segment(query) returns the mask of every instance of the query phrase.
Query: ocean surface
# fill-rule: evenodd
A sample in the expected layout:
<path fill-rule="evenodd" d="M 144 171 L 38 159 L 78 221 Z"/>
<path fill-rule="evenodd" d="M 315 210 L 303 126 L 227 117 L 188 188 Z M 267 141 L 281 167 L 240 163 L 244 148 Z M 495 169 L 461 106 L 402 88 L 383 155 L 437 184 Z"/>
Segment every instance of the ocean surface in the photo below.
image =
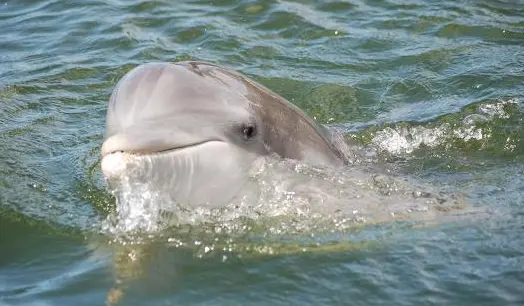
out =
<path fill-rule="evenodd" d="M 0 2 L 0 305 L 513 305 L 524 305 L 524 4 L 518 0 L 442 1 L 425 0 L 275 1 L 120 1 L 30 1 L 4 0 Z M 216 215 L 196 211 L 189 224 L 175 222 L 160 228 L 135 227 L 151 218 L 143 205 L 141 218 L 113 222 L 119 204 L 134 210 L 144 198 L 117 204 L 107 189 L 100 170 L 100 147 L 102 143 L 107 102 L 116 82 L 129 70 L 144 62 L 190 60 L 208 61 L 240 71 L 291 101 L 320 123 L 343 134 L 347 142 L 366 157 L 343 169 L 319 169 L 294 163 L 270 162 L 253 179 L 260 184 L 257 211 L 229 211 Z M 315 216 L 307 210 L 314 207 L 323 211 Z"/>

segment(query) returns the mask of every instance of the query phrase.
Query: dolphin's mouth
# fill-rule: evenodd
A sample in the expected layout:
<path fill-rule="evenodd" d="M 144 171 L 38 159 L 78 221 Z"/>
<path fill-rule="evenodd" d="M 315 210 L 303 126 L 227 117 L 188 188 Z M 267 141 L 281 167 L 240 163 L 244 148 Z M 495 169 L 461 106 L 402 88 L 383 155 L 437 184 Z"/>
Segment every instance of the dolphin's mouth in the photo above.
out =
<path fill-rule="evenodd" d="M 157 139 L 150 140 L 142 138 L 133 138 L 127 135 L 115 135 L 108 138 L 103 144 L 101 150 L 101 158 L 116 153 L 122 153 L 137 156 L 141 156 L 162 155 L 197 147 L 214 142 L 223 142 L 222 140 L 216 139 L 207 139 L 199 141 L 187 142 L 188 143 L 182 142 L 178 143 L 174 142 L 168 142 Z"/>
<path fill-rule="evenodd" d="M 175 152 L 181 151 L 187 149 L 199 147 L 203 145 L 215 142 L 223 142 L 218 140 L 208 140 L 186 145 L 173 147 L 168 148 L 160 150 L 141 149 L 133 150 L 116 150 L 112 151 L 102 154 L 102 158 L 109 155 L 117 153 L 127 154 L 139 157 L 142 156 L 155 156 L 164 155 Z"/>

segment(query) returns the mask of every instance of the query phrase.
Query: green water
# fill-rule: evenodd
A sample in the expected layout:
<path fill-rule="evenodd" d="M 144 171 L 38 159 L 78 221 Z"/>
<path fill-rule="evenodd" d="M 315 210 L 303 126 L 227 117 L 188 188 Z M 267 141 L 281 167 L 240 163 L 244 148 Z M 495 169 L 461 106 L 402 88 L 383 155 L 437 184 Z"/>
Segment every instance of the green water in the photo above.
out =
<path fill-rule="evenodd" d="M 524 3 L 516 0 L 440 1 L 230 1 L 10 1 L 0 1 L 0 305 L 104 305 L 108 295 L 119 305 L 420 305 L 518 305 L 524 303 L 524 111 Z M 365 151 L 375 152 L 374 159 L 436 188 L 464 194 L 471 208 L 485 212 L 421 224 L 386 222 L 379 224 L 361 224 L 349 233 L 333 225 L 328 239 L 307 247 L 298 243 L 264 241 L 264 230 L 255 230 L 262 239 L 243 248 L 238 245 L 248 240 L 239 239 L 204 257 L 201 249 L 177 243 L 170 233 L 148 238 L 146 242 L 130 244 L 104 236 L 97 230 L 114 205 L 100 178 L 99 160 L 107 100 L 118 79 L 138 64 L 151 61 L 172 61 L 188 59 L 206 60 L 241 71 L 290 100 L 319 121 L 346 133 L 347 140 Z M 183 237 L 197 245 L 203 240 L 219 239 L 202 227 Z"/>

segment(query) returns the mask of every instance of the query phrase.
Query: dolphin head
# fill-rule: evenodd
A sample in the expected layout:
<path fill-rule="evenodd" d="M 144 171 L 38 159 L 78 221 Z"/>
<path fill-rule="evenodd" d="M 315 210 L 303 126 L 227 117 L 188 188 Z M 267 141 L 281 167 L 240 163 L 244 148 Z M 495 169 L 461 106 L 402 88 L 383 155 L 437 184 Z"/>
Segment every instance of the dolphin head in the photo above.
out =
<path fill-rule="evenodd" d="M 190 62 L 175 63 L 150 63 L 141 65 L 128 72 L 117 84 L 111 96 L 107 111 L 105 139 L 101 149 L 102 159 L 102 171 L 110 185 L 124 176 L 130 176 L 134 172 L 134 179 L 150 184 L 152 188 L 169 194 L 178 203 L 189 206 L 215 206 L 230 201 L 243 185 L 254 162 L 258 157 L 274 152 L 283 157 L 300 158 L 325 161 L 329 163 L 338 162 L 324 137 L 308 118 L 276 95 L 238 73 L 209 64 Z M 308 154 L 306 147 L 313 148 Z"/>

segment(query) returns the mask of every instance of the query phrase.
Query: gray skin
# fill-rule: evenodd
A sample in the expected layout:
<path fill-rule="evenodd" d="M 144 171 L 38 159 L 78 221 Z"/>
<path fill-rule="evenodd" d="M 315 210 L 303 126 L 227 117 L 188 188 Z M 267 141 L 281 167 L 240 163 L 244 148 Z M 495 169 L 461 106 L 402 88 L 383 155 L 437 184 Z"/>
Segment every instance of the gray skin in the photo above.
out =
<path fill-rule="evenodd" d="M 128 72 L 118 83 L 111 96 L 107 112 L 105 138 L 101 149 L 102 159 L 102 170 L 111 187 L 127 173 L 115 170 L 115 156 L 122 163 L 132 163 L 135 167 L 142 167 L 134 179 L 139 182 L 146 183 L 159 192 L 168 194 L 175 201 L 182 205 L 193 206 L 213 206 L 224 205 L 236 195 L 248 177 L 249 170 L 260 156 L 275 154 L 283 158 L 296 159 L 315 165 L 337 167 L 347 163 L 344 145 L 336 142 L 325 128 L 312 120 L 302 111 L 283 98 L 240 73 L 208 63 L 190 61 L 174 63 L 150 63 L 141 65 Z"/>

